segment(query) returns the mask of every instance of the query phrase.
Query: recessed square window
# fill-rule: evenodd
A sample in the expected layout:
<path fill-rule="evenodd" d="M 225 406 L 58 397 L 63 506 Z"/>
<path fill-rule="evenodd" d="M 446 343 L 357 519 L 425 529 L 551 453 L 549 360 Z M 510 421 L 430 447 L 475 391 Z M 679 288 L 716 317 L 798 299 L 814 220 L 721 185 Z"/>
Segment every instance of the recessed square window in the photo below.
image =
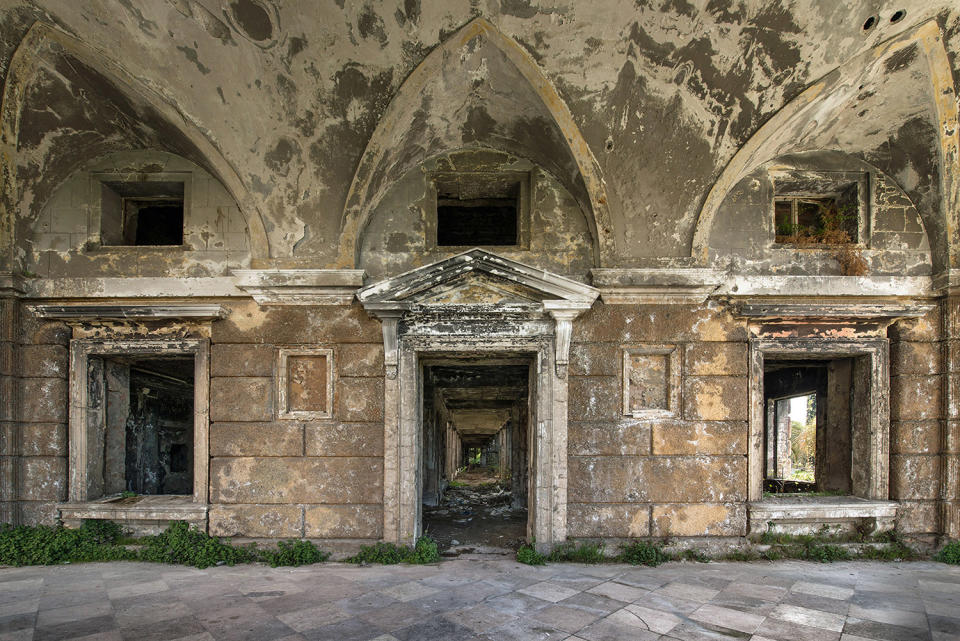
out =
<path fill-rule="evenodd" d="M 436 246 L 441 247 L 474 246 L 517 246 L 520 242 L 520 214 L 522 206 L 523 182 L 529 177 L 525 174 L 463 173 L 436 177 Z"/>
<path fill-rule="evenodd" d="M 101 244 L 127 246 L 166 246 L 183 244 L 184 209 L 184 183 L 176 181 L 100 181 L 101 199 Z"/>
<path fill-rule="evenodd" d="M 866 174 L 847 172 L 826 172 L 797 171 L 774 174 L 774 191 L 773 208 L 775 243 L 805 246 L 828 246 L 856 244 L 862 242 L 866 216 L 867 184 Z"/>

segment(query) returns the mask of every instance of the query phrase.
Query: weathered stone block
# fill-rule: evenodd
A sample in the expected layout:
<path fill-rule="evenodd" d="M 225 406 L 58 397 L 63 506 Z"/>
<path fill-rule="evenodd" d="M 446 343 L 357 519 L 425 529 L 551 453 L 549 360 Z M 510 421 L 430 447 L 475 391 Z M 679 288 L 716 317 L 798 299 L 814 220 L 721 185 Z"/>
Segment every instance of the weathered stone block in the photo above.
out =
<path fill-rule="evenodd" d="M 701 422 L 692 422 L 663 420 L 652 423 L 652 451 L 654 455 L 727 455 L 746 454 L 748 434 L 748 426 L 746 422 L 731 421 Z"/>
<path fill-rule="evenodd" d="M 906 499 L 937 499 L 940 483 L 940 468 L 938 456 L 924 455 L 890 455 L 890 498 L 895 500 Z"/>
<path fill-rule="evenodd" d="M 273 420 L 273 379 L 262 377 L 219 377 L 211 379 L 210 396 L 210 419 L 216 422 L 264 422 Z"/>
<path fill-rule="evenodd" d="M 60 423 L 26 423 L 21 425 L 22 435 L 22 452 L 24 456 L 66 456 L 68 447 L 67 442 L 67 425 Z"/>
<path fill-rule="evenodd" d="M 382 377 L 384 373 L 384 362 L 382 342 L 374 344 L 344 344 L 339 347 L 337 365 L 340 376 L 351 377 Z"/>
<path fill-rule="evenodd" d="M 67 345 L 72 335 L 72 329 L 62 322 L 42 320 L 30 312 L 25 310 L 21 320 L 20 335 L 20 342 L 24 344 L 54 344 Z"/>
<path fill-rule="evenodd" d="M 23 481 L 20 490 L 20 498 L 27 501 L 61 501 L 66 498 L 67 484 L 67 465 L 66 458 L 48 456 L 50 457 L 25 457 L 21 459 L 21 472 L 20 477 Z"/>
<path fill-rule="evenodd" d="M 383 461 L 377 458 L 342 457 L 320 458 L 276 458 L 215 458 L 211 460 L 211 502 L 265 504 L 283 503 L 380 504 L 383 497 Z"/>
<path fill-rule="evenodd" d="M 648 480 L 648 458 L 620 456 L 569 456 L 568 461 L 568 502 L 573 503 L 637 503 L 649 501 Z"/>
<path fill-rule="evenodd" d="M 24 501 L 19 504 L 21 523 L 53 526 L 56 525 L 59 515 L 56 501 Z"/>
<path fill-rule="evenodd" d="M 276 350 L 272 345 L 252 344 L 215 344 L 211 346 L 210 367 L 212 377 L 274 377 L 274 367 L 276 359 Z"/>
<path fill-rule="evenodd" d="M 345 377 L 338 380 L 337 389 L 335 393 L 338 398 L 338 419 L 344 422 L 383 422 L 384 385 L 381 378 L 361 378 Z"/>
<path fill-rule="evenodd" d="M 23 421 L 37 423 L 63 423 L 67 422 L 68 405 L 67 380 L 59 378 L 29 378 L 21 380 L 21 398 L 27 401 L 21 403 L 20 410 Z"/>
<path fill-rule="evenodd" d="M 649 506 L 645 504 L 594 504 L 572 503 L 568 505 L 568 537 L 617 537 L 634 538 L 650 536 Z"/>
<path fill-rule="evenodd" d="M 889 327 L 888 334 L 892 341 L 912 341 L 929 342 L 938 340 L 940 336 L 940 308 L 936 307 L 922 317 L 902 319 Z"/>
<path fill-rule="evenodd" d="M 900 342 L 895 342 L 890 344 L 890 358 L 891 374 L 896 375 L 926 375 L 937 374 L 941 371 L 940 362 L 940 343 Z"/>
<path fill-rule="evenodd" d="M 683 394 L 684 419 L 691 420 L 725 421 L 734 420 L 748 420 L 748 392 L 746 377 L 712 376 L 714 377 L 684 377 Z"/>
<path fill-rule="evenodd" d="M 652 509 L 651 536 L 742 536 L 746 534 L 747 516 L 745 504 L 690 504 L 654 505 Z"/>
<path fill-rule="evenodd" d="M 301 345 L 329 343 L 382 343 L 381 323 L 367 315 L 357 302 L 351 306 L 297 306 L 261 307 L 254 301 L 229 303 L 231 312 L 228 317 L 212 325 L 212 339 L 214 343 L 264 343 Z"/>
<path fill-rule="evenodd" d="M 574 343 L 571 347 L 569 361 L 569 374 L 576 376 L 619 376 L 621 372 L 621 351 L 618 345 L 607 343 Z"/>
<path fill-rule="evenodd" d="M 17 371 L 16 362 L 17 364 L 17 354 L 15 350 L 15 343 L 11 341 L 0 341 L 0 376 L 9 376 L 14 375 Z"/>
<path fill-rule="evenodd" d="M 890 383 L 890 415 L 892 420 L 917 420 L 938 418 L 940 414 L 941 392 L 941 382 L 939 376 L 892 376 Z"/>
<path fill-rule="evenodd" d="M 729 456 L 719 457 L 697 456 L 699 457 L 652 457 L 647 461 L 645 481 L 651 502 L 664 503 L 698 503 L 703 502 L 726 503 L 744 500 L 747 486 L 746 473 L 746 458 L 742 456 Z"/>
<path fill-rule="evenodd" d="M 710 343 L 698 342 L 686 345 L 684 349 L 684 374 L 690 376 L 706 376 L 710 375 L 727 376 L 746 376 L 748 367 L 747 358 L 747 343 Z"/>
<path fill-rule="evenodd" d="M 382 423 L 346 423 L 313 422 L 305 424 L 306 434 L 306 456 L 365 456 L 378 457 L 383 455 L 384 436 Z"/>
<path fill-rule="evenodd" d="M 303 454 L 303 423 L 285 421 L 272 423 L 213 423 L 210 427 L 210 456 L 299 456 Z"/>
<path fill-rule="evenodd" d="M 17 387 L 20 381 L 13 377 L 0 377 L 0 399 L 4 399 L 0 404 L 0 421 L 9 422 L 17 420 L 17 405 L 14 401 L 17 397 L 18 392 Z"/>
<path fill-rule="evenodd" d="M 748 339 L 745 322 L 733 318 L 731 314 L 719 304 L 711 302 L 703 306 L 617 305 L 597 304 L 589 311 L 574 321 L 573 337 L 579 342 L 613 342 L 625 344 L 631 342 L 664 342 L 668 343 L 693 341 L 716 342 L 744 342 Z"/>
<path fill-rule="evenodd" d="M 18 424 L 12 421 L 0 421 L 0 456 L 12 455 L 16 453 Z"/>
<path fill-rule="evenodd" d="M 21 375 L 25 377 L 50 378 L 66 378 L 68 373 L 68 351 L 66 347 L 61 345 L 27 345 L 20 348 Z"/>
<path fill-rule="evenodd" d="M 938 532 L 938 514 L 937 503 L 933 501 L 904 501 L 898 504 L 898 511 L 897 528 L 901 533 L 912 534 L 934 533 Z"/>
<path fill-rule="evenodd" d="M 570 421 L 618 420 L 622 413 L 620 380 L 616 377 L 610 376 L 593 376 L 587 377 L 569 376 L 568 416 Z"/>
<path fill-rule="evenodd" d="M 298 538 L 303 536 L 303 527 L 302 508 L 298 505 L 211 505 L 209 513 L 209 531 L 212 536 L 237 536 L 271 538 Z"/>
<path fill-rule="evenodd" d="M 922 421 L 890 421 L 890 451 L 894 454 L 933 454 L 939 451 L 940 447 L 939 441 L 940 427 L 939 420 L 926 420 Z"/>
<path fill-rule="evenodd" d="M 624 420 L 619 422 L 589 423 L 573 422 L 568 425 L 568 451 L 570 455 L 591 456 L 641 456 L 650 454 L 650 423 L 633 420 Z"/>
<path fill-rule="evenodd" d="M 305 536 L 311 538 L 356 538 L 379 539 L 382 535 L 383 512 L 381 505 L 322 505 L 318 506 L 307 506 L 305 514 Z"/>

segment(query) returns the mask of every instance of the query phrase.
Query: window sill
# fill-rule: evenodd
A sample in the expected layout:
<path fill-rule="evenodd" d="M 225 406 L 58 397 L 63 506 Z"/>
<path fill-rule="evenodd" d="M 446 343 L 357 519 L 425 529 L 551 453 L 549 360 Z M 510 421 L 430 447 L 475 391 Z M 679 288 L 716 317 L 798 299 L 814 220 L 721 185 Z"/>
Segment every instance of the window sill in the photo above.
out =
<path fill-rule="evenodd" d="M 170 521 L 184 521 L 206 532 L 208 505 L 194 503 L 192 495 L 144 495 L 126 498 L 114 495 L 91 501 L 58 504 L 57 508 L 62 522 L 68 527 L 79 527 L 84 519 L 112 520 L 121 523 L 125 528 L 138 535 L 155 534 L 165 529 Z"/>
<path fill-rule="evenodd" d="M 748 503 L 749 533 L 757 534 L 769 531 L 797 534 L 814 534 L 824 526 L 843 531 L 855 531 L 870 521 L 874 531 L 885 531 L 893 528 L 897 513 L 897 502 L 886 500 L 871 500 L 853 496 L 793 496 L 785 495 Z"/>

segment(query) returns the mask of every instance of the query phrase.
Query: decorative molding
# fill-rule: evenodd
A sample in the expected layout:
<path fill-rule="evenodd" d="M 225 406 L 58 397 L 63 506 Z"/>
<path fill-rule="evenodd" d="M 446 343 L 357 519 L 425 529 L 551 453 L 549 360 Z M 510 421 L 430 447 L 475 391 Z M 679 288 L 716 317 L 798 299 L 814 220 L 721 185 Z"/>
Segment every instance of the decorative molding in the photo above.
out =
<path fill-rule="evenodd" d="M 603 302 L 609 304 L 695 304 L 702 303 L 720 287 L 723 275 L 717 270 L 698 268 L 595 268 L 591 270 L 592 283 L 599 289 Z"/>
<path fill-rule="evenodd" d="M 365 274 L 364 270 L 350 269 L 273 269 L 269 270 L 231 270 L 236 280 L 236 287 L 251 295 L 259 305 L 350 305 L 358 288 L 362 286 Z"/>
<path fill-rule="evenodd" d="M 228 315 L 226 308 L 216 304 L 186 304 L 144 305 L 140 304 L 120 305 L 91 305 L 87 304 L 67 305 L 50 305 L 42 304 L 29 307 L 39 318 L 54 319 L 78 322 L 85 321 L 112 320 L 189 320 L 200 321 L 221 319 Z"/>
<path fill-rule="evenodd" d="M 622 350 L 623 402 L 623 415 L 641 419 L 672 417 L 678 416 L 680 411 L 681 367 L 680 349 L 674 344 L 642 344 L 628 347 Z M 635 407 L 632 401 L 631 377 L 634 366 L 634 357 L 658 357 L 664 358 L 663 367 L 664 371 L 663 390 L 666 407 Z"/>
<path fill-rule="evenodd" d="M 277 383 L 278 419 L 329 419 L 333 417 L 334 380 L 334 357 L 333 350 L 328 348 L 301 348 L 279 348 L 277 354 Z M 290 358 L 323 358 L 325 361 L 323 365 L 325 379 L 324 400 L 324 410 L 295 408 L 295 400 L 290 393 L 290 384 L 292 380 L 290 369 Z"/>
<path fill-rule="evenodd" d="M 930 277 L 871 276 L 784 275 L 731 275 L 727 276 L 715 294 L 719 296 L 741 297 L 822 298 L 846 297 L 855 298 L 915 297 L 919 298 L 936 296 L 936 292 L 932 289 Z"/>
<path fill-rule="evenodd" d="M 797 321 L 822 320 L 844 322 L 873 321 L 892 322 L 900 318 L 919 317 L 925 315 L 937 306 L 932 303 L 913 303 L 901 301 L 868 301 L 792 302 L 788 303 L 757 300 L 749 300 L 733 304 L 734 315 L 753 320 L 766 320 Z"/>

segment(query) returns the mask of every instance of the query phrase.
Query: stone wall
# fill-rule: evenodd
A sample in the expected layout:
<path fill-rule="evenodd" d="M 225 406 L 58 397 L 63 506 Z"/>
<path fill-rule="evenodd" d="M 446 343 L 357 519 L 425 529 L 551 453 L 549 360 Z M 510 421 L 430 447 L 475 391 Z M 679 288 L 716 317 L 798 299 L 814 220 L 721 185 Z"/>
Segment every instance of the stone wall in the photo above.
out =
<path fill-rule="evenodd" d="M 256 537 L 380 538 L 382 525 L 383 470 L 383 351 L 379 322 L 369 319 L 359 306 L 261 308 L 254 302 L 232 305 L 230 318 L 213 324 L 211 356 L 210 534 Z M 332 419 L 278 419 L 278 350 L 280 346 L 331 347 L 334 361 Z"/>
<path fill-rule="evenodd" d="M 569 433 L 569 533 L 571 537 L 610 537 L 742 535 L 746 532 L 747 450 L 747 336 L 745 326 L 718 307 L 597 305 L 575 322 L 570 362 Z M 622 362 L 624 349 L 638 344 L 672 346 L 679 351 L 680 403 L 667 415 L 643 418 L 624 417 Z"/>

